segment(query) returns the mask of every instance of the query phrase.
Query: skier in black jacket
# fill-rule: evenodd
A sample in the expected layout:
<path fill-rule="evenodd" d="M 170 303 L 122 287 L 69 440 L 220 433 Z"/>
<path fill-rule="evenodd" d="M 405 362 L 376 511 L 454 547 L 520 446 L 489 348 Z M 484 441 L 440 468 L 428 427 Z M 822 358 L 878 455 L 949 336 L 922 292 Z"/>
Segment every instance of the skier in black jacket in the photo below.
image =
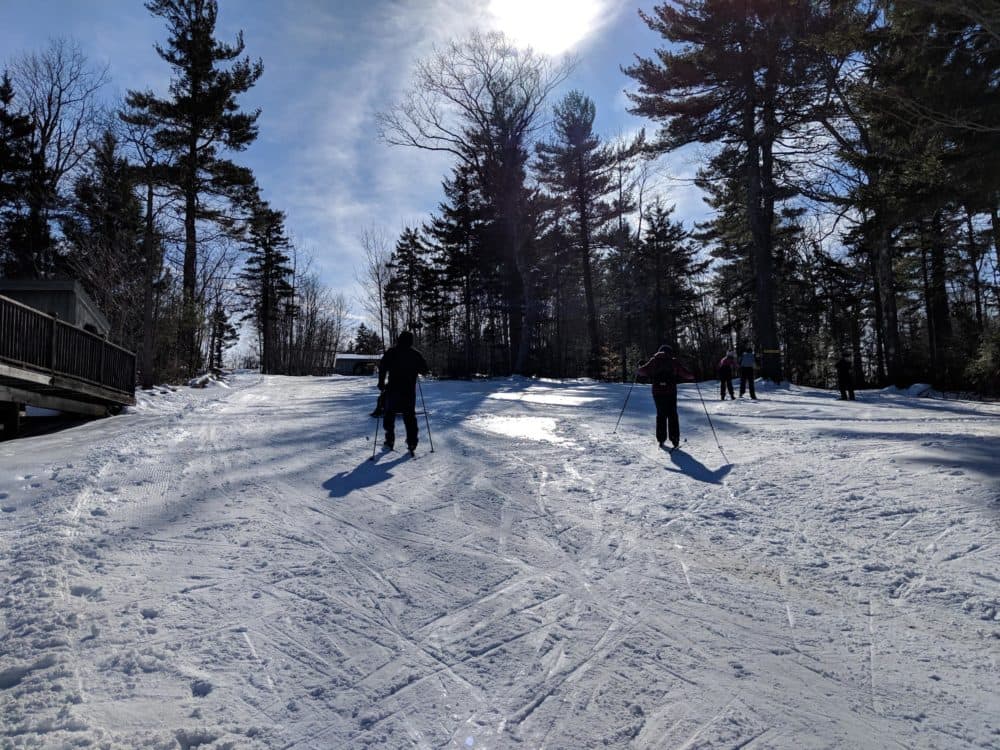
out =
<path fill-rule="evenodd" d="M 383 428 L 385 432 L 384 447 L 390 450 L 394 449 L 395 437 L 395 423 L 397 413 L 402 415 L 406 433 L 406 441 L 408 449 L 413 452 L 418 443 L 418 424 L 415 413 L 417 377 L 421 374 L 425 375 L 430 371 L 422 354 L 412 346 L 414 338 L 412 332 L 404 331 L 398 337 L 396 346 L 388 348 L 379 364 L 379 378 L 378 387 L 385 395 Z"/>
<path fill-rule="evenodd" d="M 637 370 L 637 380 L 652 383 L 652 393 L 656 409 L 655 431 L 658 442 L 662 448 L 668 437 L 673 447 L 677 448 L 680 439 L 679 420 L 677 409 L 677 381 L 694 381 L 694 375 L 678 362 L 670 345 L 664 343 L 649 361 Z"/>
<path fill-rule="evenodd" d="M 855 400 L 853 380 L 853 367 L 851 363 L 847 358 L 846 354 L 842 354 L 840 359 L 836 362 L 835 367 L 837 374 L 838 385 L 840 392 L 840 400 Z"/>

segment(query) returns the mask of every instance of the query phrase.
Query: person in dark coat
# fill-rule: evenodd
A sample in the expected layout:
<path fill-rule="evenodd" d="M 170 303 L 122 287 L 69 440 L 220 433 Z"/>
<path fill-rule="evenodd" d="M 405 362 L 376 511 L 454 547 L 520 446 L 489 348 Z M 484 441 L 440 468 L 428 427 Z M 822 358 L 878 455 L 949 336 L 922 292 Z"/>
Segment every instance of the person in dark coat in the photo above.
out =
<path fill-rule="evenodd" d="M 402 415 L 406 433 L 407 448 L 412 452 L 418 444 L 418 424 L 415 413 L 417 378 L 420 374 L 427 375 L 429 369 L 423 355 L 413 347 L 413 334 L 406 330 L 399 335 L 396 346 L 388 348 L 379 364 L 379 378 L 378 387 L 385 395 L 383 424 L 385 435 L 383 446 L 390 450 L 394 449 L 395 437 L 395 424 L 397 413 Z"/>
<path fill-rule="evenodd" d="M 739 360 L 740 382 L 740 396 L 742 398 L 748 388 L 751 399 L 756 400 L 754 379 L 756 362 L 754 354 L 751 349 L 746 349 L 741 356 Z"/>
<path fill-rule="evenodd" d="M 727 389 L 731 399 L 735 400 L 733 385 L 732 381 L 737 369 L 738 365 L 735 351 L 729 351 L 726 355 L 719 363 L 718 368 L 718 372 L 720 380 L 720 390 L 721 400 L 725 401 Z"/>
<path fill-rule="evenodd" d="M 637 377 L 652 384 L 652 394 L 656 408 L 656 438 L 661 447 L 668 438 L 675 449 L 679 444 L 679 419 L 677 409 L 677 381 L 693 381 L 695 376 L 676 360 L 671 346 L 664 344 L 651 359 L 637 371 Z"/>
<path fill-rule="evenodd" d="M 855 400 L 855 396 L 853 382 L 853 367 L 851 363 L 847 358 L 846 354 L 842 354 L 839 360 L 836 362 L 835 367 L 837 374 L 838 385 L 840 392 L 840 400 Z"/>

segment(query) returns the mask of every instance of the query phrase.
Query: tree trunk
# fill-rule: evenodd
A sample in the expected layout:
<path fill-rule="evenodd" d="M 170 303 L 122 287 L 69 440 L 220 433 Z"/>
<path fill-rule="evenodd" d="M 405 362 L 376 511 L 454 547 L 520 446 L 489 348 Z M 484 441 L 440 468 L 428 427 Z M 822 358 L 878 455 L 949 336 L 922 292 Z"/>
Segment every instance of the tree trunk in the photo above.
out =
<path fill-rule="evenodd" d="M 896 296 L 896 287 L 893 266 L 891 235 L 889 228 L 882 225 L 884 213 L 879 216 L 877 233 L 873 246 L 875 267 L 879 290 L 879 301 L 883 322 L 883 344 L 885 357 L 886 373 L 889 382 L 897 386 L 902 386 L 901 349 L 899 335 Z"/>
<path fill-rule="evenodd" d="M 949 354 L 951 345 L 952 331 L 947 286 L 947 264 L 945 244 L 941 223 L 941 215 L 938 211 L 932 219 L 930 230 L 930 308 L 934 323 L 936 355 L 939 377 L 943 378 L 943 384 L 949 387 L 952 383 L 952 369 Z"/>
<path fill-rule="evenodd" d="M 966 206 L 966 228 L 969 248 L 968 254 L 975 304 L 977 328 L 980 333 L 984 330 L 983 299 L 982 286 L 980 276 L 980 255 L 976 243 L 972 211 Z"/>
<path fill-rule="evenodd" d="M 764 127 L 763 140 L 756 134 L 755 103 L 752 94 L 756 91 L 754 72 L 751 67 L 748 71 L 747 99 L 743 115 L 743 140 L 747 151 L 745 163 L 747 214 L 751 232 L 755 279 L 755 332 L 761 351 L 761 375 L 777 383 L 781 378 L 781 361 L 774 310 L 774 288 L 772 246 L 772 229 L 774 218 L 774 192 L 772 146 L 775 129 L 774 119 L 773 84 L 766 83 L 764 93 Z M 769 69 L 766 74 L 769 81 L 774 73 Z"/>
<path fill-rule="evenodd" d="M 187 375 L 193 376 L 197 369 L 197 358 L 195 352 L 195 322 L 198 314 L 195 308 L 197 269 L 197 242 L 196 223 L 197 195 L 193 177 L 189 176 L 185 192 L 185 215 L 184 219 L 185 237 L 185 246 L 183 264 L 182 293 L 182 311 L 180 320 L 179 343 L 182 364 Z"/>
<path fill-rule="evenodd" d="M 154 286 L 159 264 L 158 258 L 154 258 L 154 218 L 153 213 L 154 187 L 151 181 L 146 186 L 146 200 L 145 231 L 143 239 L 143 249 L 145 262 L 143 298 L 143 332 L 141 362 L 142 388 L 147 391 L 154 386 L 154 357 L 155 335 L 154 298 Z"/>

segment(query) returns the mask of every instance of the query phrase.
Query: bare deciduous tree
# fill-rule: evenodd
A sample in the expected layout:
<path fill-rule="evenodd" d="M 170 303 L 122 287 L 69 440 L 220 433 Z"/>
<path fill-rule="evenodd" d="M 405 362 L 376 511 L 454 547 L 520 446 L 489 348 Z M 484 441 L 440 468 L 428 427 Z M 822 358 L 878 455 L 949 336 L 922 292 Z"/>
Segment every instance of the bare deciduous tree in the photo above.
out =
<path fill-rule="evenodd" d="M 364 260 L 362 266 L 356 273 L 356 279 L 363 289 L 360 301 L 362 308 L 372 319 L 378 321 L 380 338 L 384 349 L 386 340 L 385 321 L 385 305 L 384 292 L 391 276 L 391 269 L 389 265 L 391 257 L 391 246 L 385 231 L 380 227 L 371 227 L 363 230 L 360 239 L 364 253 Z"/>
<path fill-rule="evenodd" d="M 526 211 L 525 168 L 530 140 L 543 123 L 544 105 L 550 94 L 567 78 L 573 63 L 567 58 L 560 62 L 515 46 L 503 34 L 475 32 L 465 40 L 452 42 L 418 64 L 413 85 L 400 104 L 379 115 L 380 135 L 387 143 L 449 153 L 470 168 L 495 212 L 501 237 L 500 255 L 505 269 L 513 370 L 522 373 L 527 365 L 529 337 L 535 314 L 523 226 Z"/>
<path fill-rule="evenodd" d="M 18 96 L 33 125 L 32 143 L 33 163 L 26 198 L 28 213 L 27 247 L 18 250 L 22 258 L 19 273 L 41 277 L 55 271 L 55 254 L 50 238 L 49 223 L 59 203 L 64 178 L 80 166 L 107 120 L 99 100 L 99 93 L 108 81 L 107 70 L 91 67 L 77 43 L 66 38 L 56 38 L 45 51 L 26 54 L 12 63 L 13 79 Z"/>

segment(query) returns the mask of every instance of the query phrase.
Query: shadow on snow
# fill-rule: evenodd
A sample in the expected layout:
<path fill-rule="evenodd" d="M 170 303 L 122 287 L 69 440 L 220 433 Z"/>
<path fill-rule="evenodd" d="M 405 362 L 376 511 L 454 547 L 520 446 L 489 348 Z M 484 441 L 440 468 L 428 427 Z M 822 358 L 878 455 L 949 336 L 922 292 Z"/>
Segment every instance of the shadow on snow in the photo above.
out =
<path fill-rule="evenodd" d="M 711 470 L 692 456 L 678 448 L 670 454 L 671 461 L 677 468 L 666 467 L 666 471 L 683 474 L 697 481 L 713 484 L 721 484 L 723 480 L 733 468 L 733 463 L 726 464 L 715 470 Z"/>
<path fill-rule="evenodd" d="M 344 498 L 353 491 L 373 486 L 389 479 L 392 475 L 391 469 L 410 458 L 406 452 L 399 457 L 389 461 L 371 461 L 370 456 L 366 456 L 363 462 L 349 472 L 339 472 L 323 483 L 322 487 L 329 491 L 329 497 Z"/>

